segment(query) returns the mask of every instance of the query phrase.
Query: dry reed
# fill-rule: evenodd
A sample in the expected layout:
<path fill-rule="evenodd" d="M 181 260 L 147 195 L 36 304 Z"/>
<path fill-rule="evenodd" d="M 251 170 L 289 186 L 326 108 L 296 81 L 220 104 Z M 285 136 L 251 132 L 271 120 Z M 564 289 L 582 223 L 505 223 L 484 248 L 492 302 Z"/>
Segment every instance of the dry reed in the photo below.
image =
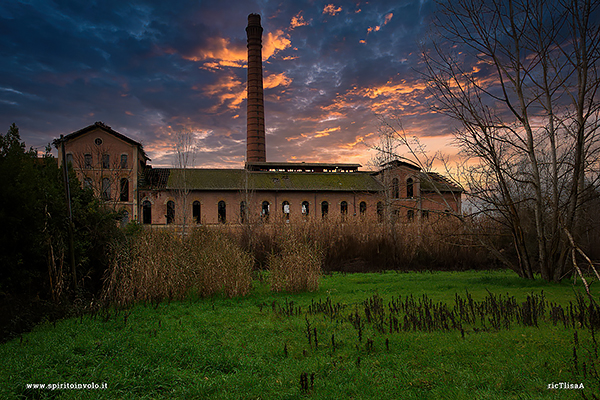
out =
<path fill-rule="evenodd" d="M 165 299 L 179 299 L 193 293 L 203 296 L 209 296 L 221 292 L 230 297 L 244 295 L 249 292 L 251 285 L 251 274 L 254 262 L 250 254 L 244 251 L 226 235 L 220 232 L 203 229 L 195 229 L 183 238 L 177 231 L 149 229 L 131 238 L 114 249 L 112 264 L 106 276 L 103 297 L 106 302 L 113 305 L 124 306 L 141 301 L 158 302 Z"/>

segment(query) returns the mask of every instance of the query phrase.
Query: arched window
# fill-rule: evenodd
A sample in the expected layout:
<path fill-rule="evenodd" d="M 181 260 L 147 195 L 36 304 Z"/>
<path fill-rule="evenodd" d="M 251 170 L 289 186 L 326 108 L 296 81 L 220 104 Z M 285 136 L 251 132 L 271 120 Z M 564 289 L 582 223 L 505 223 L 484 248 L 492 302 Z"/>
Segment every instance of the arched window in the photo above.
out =
<path fill-rule="evenodd" d="M 247 219 L 247 206 L 245 201 L 241 201 L 240 204 L 240 223 L 242 223 L 243 224 L 248 222 Z"/>
<path fill-rule="evenodd" d="M 366 214 L 367 206 L 366 202 L 362 201 L 359 205 L 359 211 L 361 216 L 364 216 Z"/>
<path fill-rule="evenodd" d="M 264 201 L 262 202 L 261 211 L 261 219 L 262 217 L 265 222 L 268 222 L 269 218 L 270 210 L 270 204 L 268 201 Z"/>
<path fill-rule="evenodd" d="M 122 178 L 120 181 L 120 200 L 121 202 L 125 202 L 129 201 L 129 182 L 127 178 Z"/>
<path fill-rule="evenodd" d="M 92 155 L 88 153 L 86 154 L 84 154 L 84 168 L 91 169 L 92 167 Z"/>
<path fill-rule="evenodd" d="M 421 216 L 423 220 L 428 220 L 429 218 L 429 211 L 427 210 L 422 210 L 421 212 Z"/>
<path fill-rule="evenodd" d="M 200 224 L 201 222 L 201 205 L 199 201 L 194 201 L 192 205 L 192 212 L 193 220 L 196 224 Z"/>
<path fill-rule="evenodd" d="M 288 201 L 284 201 L 282 204 L 282 209 L 284 216 L 285 220 L 288 221 L 290 217 L 290 205 Z"/>
<path fill-rule="evenodd" d="M 110 167 L 110 155 L 108 154 L 103 154 L 102 157 L 102 168 L 105 169 L 109 169 Z"/>
<path fill-rule="evenodd" d="M 383 222 L 383 204 L 380 200 L 380 202 L 378 202 L 376 207 L 377 217 L 378 222 Z"/>
<path fill-rule="evenodd" d="M 125 169 L 128 167 L 128 155 L 126 154 L 122 154 L 121 157 L 120 164 L 120 168 Z"/>
<path fill-rule="evenodd" d="M 309 212 L 310 206 L 308 201 L 303 201 L 301 204 L 302 211 L 302 215 L 304 216 L 308 216 L 309 214 Z"/>
<path fill-rule="evenodd" d="M 348 204 L 346 201 L 342 201 L 340 204 L 340 213 L 343 221 L 344 220 L 345 220 L 347 216 L 348 212 Z"/>
<path fill-rule="evenodd" d="M 408 178 L 407 183 L 407 197 L 411 198 L 414 197 L 413 183 L 413 179 L 412 178 Z"/>
<path fill-rule="evenodd" d="M 101 182 L 101 186 L 102 190 L 101 192 L 101 196 L 103 200 L 110 200 L 111 196 L 110 179 L 108 178 L 103 178 Z"/>
<path fill-rule="evenodd" d="M 323 201 L 321 204 L 321 206 L 322 218 L 326 218 L 329 210 L 329 205 L 327 201 Z"/>
<path fill-rule="evenodd" d="M 414 219 L 414 210 L 408 210 L 407 213 L 407 218 L 409 222 L 412 222 Z"/>
<path fill-rule="evenodd" d="M 122 227 L 126 226 L 129 222 L 129 212 L 125 210 L 126 211 L 123 211 L 121 218 L 121 225 Z"/>
<path fill-rule="evenodd" d="M 84 188 L 91 189 L 93 189 L 93 182 L 91 178 L 87 177 L 85 178 L 84 179 L 84 185 L 83 183 Z"/>
<path fill-rule="evenodd" d="M 172 201 L 168 201 L 167 204 L 166 222 L 167 224 L 171 224 L 174 222 L 175 216 L 175 203 Z"/>
<path fill-rule="evenodd" d="M 394 198 L 395 199 L 400 197 L 399 194 L 399 182 L 398 178 L 393 178 L 392 183 L 392 198 Z"/>
<path fill-rule="evenodd" d="M 222 200 L 218 202 L 218 222 L 223 224 L 226 223 L 226 203 Z"/>
<path fill-rule="evenodd" d="M 142 204 L 142 220 L 143 224 L 151 224 L 152 222 L 152 215 L 151 210 L 152 206 L 150 201 L 149 200 L 145 200 Z"/>

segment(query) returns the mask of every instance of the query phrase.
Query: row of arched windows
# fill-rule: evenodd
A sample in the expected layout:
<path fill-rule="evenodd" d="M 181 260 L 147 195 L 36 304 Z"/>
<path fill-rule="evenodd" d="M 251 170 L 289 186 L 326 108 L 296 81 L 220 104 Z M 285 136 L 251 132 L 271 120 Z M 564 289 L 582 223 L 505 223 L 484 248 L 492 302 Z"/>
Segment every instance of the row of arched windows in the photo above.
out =
<path fill-rule="evenodd" d="M 395 198 L 400 198 L 400 194 L 399 179 L 397 178 L 393 178 L 392 181 L 392 198 L 397 199 Z M 412 178 L 408 178 L 406 182 L 406 198 L 410 198 L 414 197 L 414 182 Z"/>
<path fill-rule="evenodd" d="M 142 202 L 142 223 L 147 224 L 152 224 L 152 204 L 148 199 Z M 221 200 L 217 206 L 217 219 L 219 223 L 227 223 L 227 205 L 225 201 Z M 166 205 L 166 223 L 171 224 L 175 222 L 175 201 L 169 200 Z M 267 223 L 271 214 L 271 203 L 264 200 L 261 204 L 260 218 Z M 199 201 L 192 202 L 192 219 L 194 223 L 201 223 L 201 205 Z M 241 224 L 248 222 L 248 209 L 246 201 L 241 201 L 239 215 Z M 285 219 L 289 220 L 291 205 L 287 200 L 282 203 L 282 213 Z M 324 218 L 328 216 L 329 212 L 329 202 L 323 200 L 320 204 L 321 217 Z M 304 200 L 301 204 L 301 213 L 304 217 L 308 217 L 310 213 L 310 203 Z M 340 204 L 340 215 L 344 218 L 348 213 L 348 202 L 343 200 Z M 359 203 L 359 212 L 362 217 L 367 213 L 367 204 L 364 200 Z M 377 213 L 383 215 L 382 210 L 382 202 L 377 202 Z"/>

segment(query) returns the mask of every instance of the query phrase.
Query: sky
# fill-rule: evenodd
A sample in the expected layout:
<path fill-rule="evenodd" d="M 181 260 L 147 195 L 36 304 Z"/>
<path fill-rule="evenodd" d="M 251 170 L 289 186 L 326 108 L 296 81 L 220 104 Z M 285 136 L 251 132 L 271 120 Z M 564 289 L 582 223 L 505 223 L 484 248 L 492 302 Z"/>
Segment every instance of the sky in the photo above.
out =
<path fill-rule="evenodd" d="M 100 121 L 142 144 L 154 167 L 173 167 L 175 139 L 178 132 L 192 132 L 196 140 L 194 166 L 208 168 L 242 168 L 245 162 L 246 112 L 246 29 L 248 13 L 260 13 L 263 27 L 263 63 L 267 161 L 360 163 L 367 170 L 373 157 L 381 115 L 399 117 L 408 136 L 416 135 L 432 151 L 441 150 L 450 156 L 458 151 L 450 145 L 453 122 L 431 110 L 430 97 L 421 78 L 420 45 L 428 35 L 435 9 L 432 1 L 379 0 L 375 1 L 272 1 L 268 0 L 188 1 L 141 0 L 73 1 L 2 0 L 0 7 L 0 129 L 3 133 L 15 122 L 26 145 L 42 151 L 52 140 Z"/>

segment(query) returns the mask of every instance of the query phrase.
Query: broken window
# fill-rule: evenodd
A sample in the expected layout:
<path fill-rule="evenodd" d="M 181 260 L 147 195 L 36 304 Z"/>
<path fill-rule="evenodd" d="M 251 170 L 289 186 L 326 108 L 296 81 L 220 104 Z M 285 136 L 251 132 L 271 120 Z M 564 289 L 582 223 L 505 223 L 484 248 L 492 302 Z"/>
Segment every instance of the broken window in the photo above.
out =
<path fill-rule="evenodd" d="M 380 200 L 380 202 L 378 202 L 376 208 L 377 218 L 378 222 L 383 222 L 383 204 Z"/>
<path fill-rule="evenodd" d="M 172 201 L 168 201 L 167 204 L 166 222 L 167 224 L 171 224 L 174 222 L 175 216 L 175 203 Z"/>
<path fill-rule="evenodd" d="M 127 178 L 122 178 L 120 182 L 120 201 L 125 202 L 129 201 L 129 182 Z"/>
<path fill-rule="evenodd" d="M 122 154 L 121 157 L 120 168 L 124 169 L 128 168 L 128 155 L 126 154 Z"/>
<path fill-rule="evenodd" d="M 321 204 L 321 206 L 322 218 L 326 218 L 328 213 L 329 207 L 329 205 L 327 201 L 323 201 Z"/>
<path fill-rule="evenodd" d="M 223 224 L 226 223 L 226 203 L 222 200 L 218 202 L 218 222 Z"/>
<path fill-rule="evenodd" d="M 288 201 L 284 201 L 282 204 L 282 209 L 284 216 L 284 218 L 287 220 L 285 221 L 289 221 L 290 215 L 290 205 Z"/>
<path fill-rule="evenodd" d="M 407 183 L 407 197 L 411 198 L 414 197 L 413 183 L 413 179 L 412 178 L 408 178 Z"/>
<path fill-rule="evenodd" d="M 92 155 L 88 153 L 89 154 L 84 154 L 84 167 L 89 169 L 92 168 Z"/>
<path fill-rule="evenodd" d="M 247 205 L 245 201 L 241 201 L 240 204 L 240 223 L 242 223 L 243 224 L 248 222 L 247 217 Z"/>
<path fill-rule="evenodd" d="M 109 169 L 110 167 L 110 156 L 107 154 L 103 154 L 102 157 L 102 168 L 105 169 Z"/>
<path fill-rule="evenodd" d="M 143 224 L 151 224 L 152 222 L 151 210 L 152 206 L 150 201 L 149 200 L 145 200 L 142 204 L 142 220 Z"/>
<path fill-rule="evenodd" d="M 367 206 L 366 202 L 362 201 L 359 205 L 359 211 L 361 216 L 364 216 L 366 213 Z"/>
<path fill-rule="evenodd" d="M 302 213 L 303 216 L 308 216 L 309 214 L 309 202 L 307 201 L 303 201 L 301 205 Z"/>
<path fill-rule="evenodd" d="M 399 182 L 398 178 L 393 178 L 392 183 L 392 198 L 394 198 L 395 199 L 400 197 L 399 194 Z"/>
<path fill-rule="evenodd" d="M 201 206 L 199 201 L 194 201 L 192 205 L 192 212 L 193 220 L 196 224 L 200 224 L 201 222 Z"/>
<path fill-rule="evenodd" d="M 103 200 L 110 200 L 111 196 L 110 179 L 108 178 L 103 178 L 101 182 L 101 186 L 102 190 L 101 191 L 101 196 Z"/>
<path fill-rule="evenodd" d="M 261 214 L 261 218 L 266 222 L 268 222 L 270 211 L 270 203 L 267 201 L 263 201 L 262 203 Z"/>

